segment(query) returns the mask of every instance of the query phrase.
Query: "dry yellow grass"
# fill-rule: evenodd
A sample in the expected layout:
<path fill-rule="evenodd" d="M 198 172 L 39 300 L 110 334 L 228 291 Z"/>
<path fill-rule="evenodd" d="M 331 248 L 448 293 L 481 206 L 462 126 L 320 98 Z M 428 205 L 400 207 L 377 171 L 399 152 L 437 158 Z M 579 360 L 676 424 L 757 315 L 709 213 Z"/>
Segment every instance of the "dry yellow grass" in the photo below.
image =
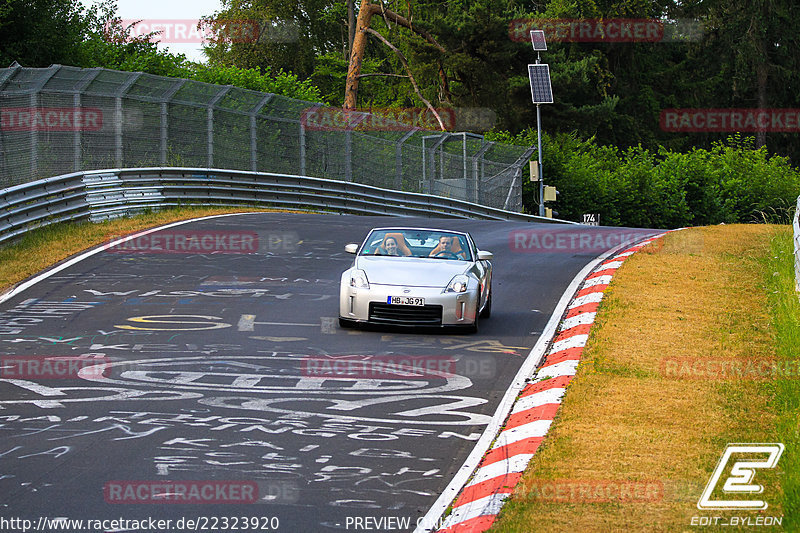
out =
<path fill-rule="evenodd" d="M 82 251 L 102 243 L 112 236 L 127 234 L 168 223 L 193 218 L 221 214 L 243 212 L 299 212 L 270 209 L 226 207 L 191 208 L 187 207 L 149 213 L 127 218 L 120 218 L 100 223 L 81 223 L 59 224 L 42 228 L 28 234 L 19 242 L 0 249 L 0 293 L 48 267 Z"/>
<path fill-rule="evenodd" d="M 492 531 L 691 531 L 690 517 L 702 514 L 695 505 L 727 442 L 772 442 L 773 422 L 764 389 L 755 381 L 683 380 L 666 376 L 661 366 L 666 357 L 762 359 L 775 356 L 762 272 L 758 263 L 768 252 L 775 227 L 760 225 L 736 225 L 698 228 L 671 233 L 660 243 L 632 256 L 620 268 L 603 300 L 578 372 L 546 440 L 533 459 L 512 499 L 507 503 Z M 579 497 L 560 503 L 530 497 L 543 486 L 544 480 L 568 480 L 593 483 L 609 480 L 659 483 L 664 493 L 640 502 L 590 503 Z M 775 473 L 758 481 L 767 481 L 765 493 L 773 495 L 768 515 L 781 516 L 779 487 Z"/>

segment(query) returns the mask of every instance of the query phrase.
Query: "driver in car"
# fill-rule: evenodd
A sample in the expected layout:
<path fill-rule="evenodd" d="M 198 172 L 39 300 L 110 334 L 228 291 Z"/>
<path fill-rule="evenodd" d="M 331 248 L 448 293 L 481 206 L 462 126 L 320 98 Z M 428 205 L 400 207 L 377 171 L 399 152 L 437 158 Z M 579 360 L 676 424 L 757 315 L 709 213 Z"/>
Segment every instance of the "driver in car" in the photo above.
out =
<path fill-rule="evenodd" d="M 435 257 L 437 256 L 442 257 L 456 257 L 459 259 L 465 259 L 465 255 L 463 250 L 459 248 L 458 252 L 454 252 L 454 243 L 455 237 L 449 236 L 441 236 L 439 239 L 439 243 L 435 249 L 431 252 L 430 256 Z"/>
<path fill-rule="evenodd" d="M 376 251 L 376 255 L 380 255 L 399 256 L 398 249 L 398 245 L 395 237 L 387 236 L 384 241 L 382 245 L 380 245 Z"/>

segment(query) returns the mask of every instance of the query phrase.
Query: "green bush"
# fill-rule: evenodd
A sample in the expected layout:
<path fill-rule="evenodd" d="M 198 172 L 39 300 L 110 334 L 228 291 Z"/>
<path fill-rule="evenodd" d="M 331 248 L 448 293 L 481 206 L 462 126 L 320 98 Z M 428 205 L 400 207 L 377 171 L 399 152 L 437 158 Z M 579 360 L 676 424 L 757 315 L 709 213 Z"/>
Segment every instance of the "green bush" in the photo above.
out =
<path fill-rule="evenodd" d="M 594 139 L 582 140 L 571 134 L 547 135 L 543 134 L 543 176 L 546 184 L 556 186 L 560 193 L 557 202 L 547 203 L 562 219 L 580 221 L 582 213 L 600 213 L 602 225 L 671 228 L 686 226 L 771 220 L 783 221 L 800 193 L 800 172 L 785 158 L 768 154 L 765 148 L 754 150 L 752 139 L 734 135 L 724 143 L 717 143 L 709 150 L 695 148 L 687 153 L 675 152 L 662 147 L 656 154 L 640 146 L 624 150 L 596 144 Z M 528 129 L 515 137 L 503 132 L 494 132 L 486 139 L 525 145 L 536 145 L 536 130 Z M 523 187 L 523 202 L 526 212 L 537 213 L 538 185 L 525 179 Z"/>

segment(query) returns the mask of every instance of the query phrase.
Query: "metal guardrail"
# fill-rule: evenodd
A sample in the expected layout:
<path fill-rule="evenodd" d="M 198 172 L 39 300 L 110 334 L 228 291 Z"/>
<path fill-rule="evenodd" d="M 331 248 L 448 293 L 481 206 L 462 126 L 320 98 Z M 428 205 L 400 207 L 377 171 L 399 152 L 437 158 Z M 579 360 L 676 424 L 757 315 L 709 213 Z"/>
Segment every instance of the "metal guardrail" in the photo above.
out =
<path fill-rule="evenodd" d="M 279 174 L 214 169 L 153 167 L 155 168 L 113 169 L 77 172 L 36 181 L 0 190 L 0 243 L 19 236 L 34 228 L 65 221 L 83 219 L 95 221 L 132 214 L 147 209 L 192 205 L 278 207 L 368 215 L 423 216 L 439 215 L 444 217 L 577 224 L 572 222 L 529 215 L 488 207 L 464 201 L 423 194 L 396 191 L 343 181 Z"/>
<path fill-rule="evenodd" d="M 793 222 L 794 252 L 795 282 L 795 288 L 800 296 L 800 196 L 797 202 Z"/>

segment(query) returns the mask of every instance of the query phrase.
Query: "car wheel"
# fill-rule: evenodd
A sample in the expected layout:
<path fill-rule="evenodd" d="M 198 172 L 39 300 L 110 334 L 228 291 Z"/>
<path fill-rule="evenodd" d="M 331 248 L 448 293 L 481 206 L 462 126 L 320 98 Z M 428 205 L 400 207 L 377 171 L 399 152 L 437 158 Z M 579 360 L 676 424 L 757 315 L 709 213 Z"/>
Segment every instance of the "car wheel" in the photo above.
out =
<path fill-rule="evenodd" d="M 492 300 L 492 292 L 490 288 L 487 300 L 487 301 L 480 315 L 481 318 L 488 318 L 491 316 Z"/>

